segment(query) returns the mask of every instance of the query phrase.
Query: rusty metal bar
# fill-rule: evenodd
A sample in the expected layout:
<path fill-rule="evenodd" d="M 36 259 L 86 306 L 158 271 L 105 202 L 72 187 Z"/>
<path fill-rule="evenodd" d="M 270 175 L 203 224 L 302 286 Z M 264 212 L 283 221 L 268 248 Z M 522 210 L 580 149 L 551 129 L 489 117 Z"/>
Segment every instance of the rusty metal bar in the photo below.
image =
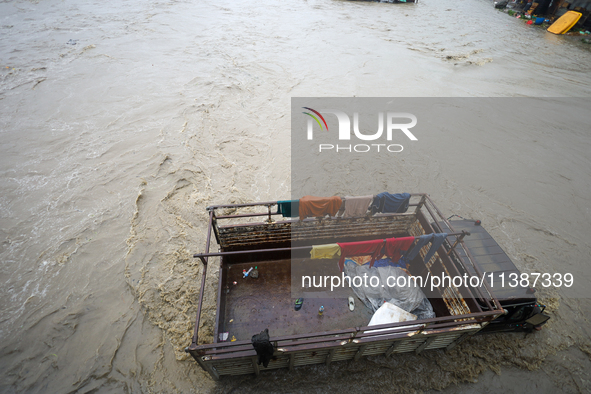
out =
<path fill-rule="evenodd" d="M 452 227 L 448 220 L 444 217 L 442 213 L 427 195 L 427 198 L 428 200 L 435 210 L 440 218 L 441 218 L 448 227 L 453 230 L 453 225 Z M 433 214 L 429 208 L 428 208 L 434 220 L 437 217 L 434 215 Z M 441 232 L 443 232 L 440 226 L 439 228 Z M 437 220 L 435 220 L 435 222 L 438 226 Z"/>
<path fill-rule="evenodd" d="M 427 210 L 431 216 L 434 221 L 434 225 L 438 225 L 437 221 L 437 217 L 433 212 L 429 206 L 430 205 L 426 203 L 424 206 Z M 431 225 L 430 221 L 428 220 L 427 220 L 427 224 L 428 224 L 430 230 L 434 233 L 436 233 L 436 232 Z M 427 196 L 426 199 L 427 201 L 432 203 L 430 199 Z M 439 226 L 439 232 L 443 232 L 441 228 Z M 428 219 L 426 218 L 425 216 L 425 219 Z"/>
<path fill-rule="evenodd" d="M 334 343 L 339 342 L 347 344 L 352 343 L 354 339 L 354 333 L 347 331 L 345 337 L 342 333 L 338 335 L 332 335 L 325 337 L 320 337 L 300 335 L 298 339 L 289 339 L 285 340 L 279 339 L 274 339 L 274 343 L 283 342 L 278 345 L 283 349 L 291 347 L 299 347 L 308 348 L 317 344 L 328 343 Z M 219 350 L 217 348 L 222 348 L 213 343 L 214 351 L 206 354 L 213 354 L 218 355 L 253 350 L 252 344 L 248 341 L 242 341 L 229 344 L 235 346 L 228 346 Z M 376 333 L 369 332 L 365 334 L 360 334 L 358 338 L 363 336 L 374 337 L 378 336 L 406 334 L 409 330 L 416 331 L 416 328 L 409 328 L 406 326 L 395 327 Z M 461 322 L 450 325 L 462 325 L 467 323 Z M 207 345 L 201 345 L 198 350 L 202 349 Z"/>
<path fill-rule="evenodd" d="M 291 360 L 294 355 L 305 351 L 309 351 L 325 349 L 331 350 L 350 343 L 347 341 L 334 341 L 338 338 L 327 338 L 325 340 L 307 344 L 296 341 L 289 345 L 294 345 L 290 348 L 281 348 L 283 352 L 288 352 Z M 212 351 L 205 353 L 207 355 L 203 357 L 204 362 L 213 360 L 217 361 L 228 360 L 239 358 L 249 358 L 257 355 L 252 347 L 244 349 L 242 348 L 229 351 L 224 353 Z M 391 341 L 399 341 L 404 343 L 408 342 L 408 337 L 405 333 L 381 334 L 374 333 L 372 337 L 365 339 L 355 353 L 361 356 L 367 347 L 374 343 L 383 343 Z M 436 333 L 429 333 L 429 338 L 439 338 L 440 336 Z M 479 330 L 477 328 L 471 330 L 473 333 Z M 361 351 L 359 354 L 361 346 L 365 346 Z"/>
<path fill-rule="evenodd" d="M 277 204 L 277 201 L 271 201 L 267 202 L 258 202 L 254 203 L 236 204 L 216 205 L 210 206 L 205 209 L 209 210 L 213 210 L 223 208 L 238 208 L 243 207 L 262 206 L 266 206 L 270 204 L 273 205 Z"/>
<path fill-rule="evenodd" d="M 338 217 L 331 217 L 330 220 L 334 220 L 339 222 L 352 221 L 360 219 L 382 218 L 397 217 L 411 217 L 416 214 L 414 212 L 406 213 L 381 213 L 368 217 L 364 216 L 348 218 Z M 314 222 L 328 221 L 329 219 L 314 217 L 309 217 L 302 220 L 298 218 L 294 219 L 286 219 L 280 222 L 282 224 L 286 224 L 288 223 L 297 225 L 305 222 L 306 224 Z M 220 226 L 221 229 L 241 227 L 249 226 L 264 225 L 269 223 L 263 222 L 254 222 L 250 223 L 246 223 L 232 224 Z M 254 216 L 267 216 L 267 213 L 262 213 L 258 214 L 244 214 L 243 216 L 237 215 L 231 216 L 215 217 L 218 219 L 223 218 L 223 219 Z M 277 213 L 273 213 L 273 215 L 278 215 Z"/>
<path fill-rule="evenodd" d="M 424 206 L 426 199 L 426 195 L 422 195 L 422 196 L 419 202 L 416 206 L 417 206 L 417 210 L 419 210 Z M 409 205 L 410 207 L 410 204 Z"/>
<path fill-rule="evenodd" d="M 216 216 L 216 219 L 222 219 L 239 218 L 252 217 L 256 217 L 272 215 L 282 215 L 279 213 L 274 213 L 268 212 L 270 213 L 254 213 L 244 214 L 230 215 Z"/>
<path fill-rule="evenodd" d="M 195 326 L 194 333 L 192 341 L 192 345 L 196 345 L 198 340 L 198 335 L 200 319 L 203 301 L 207 269 L 209 247 L 210 243 L 213 218 L 214 213 L 211 209 L 209 217 L 208 229 L 206 245 L 206 252 L 204 256 L 198 256 L 201 260 L 203 264 L 203 271 L 200 292 L 198 307 Z"/>
<path fill-rule="evenodd" d="M 238 208 L 245 207 L 260 206 L 275 205 L 279 202 L 277 201 L 270 201 L 266 202 L 260 202 L 240 204 L 213 205 L 206 208 L 208 210 L 213 210 L 223 208 Z M 426 193 L 410 193 L 411 197 L 416 196 L 427 196 Z M 417 204 L 409 204 L 409 206 L 415 205 Z"/>
<path fill-rule="evenodd" d="M 218 277 L 219 278 L 216 304 L 216 309 L 214 331 L 213 342 L 216 343 L 220 341 L 219 333 L 220 325 L 220 319 L 223 296 L 223 281 L 222 279 L 224 275 L 223 266 L 223 257 L 221 257 L 220 261 Z M 225 308 L 225 299 L 223 302 Z"/>
<path fill-rule="evenodd" d="M 225 215 L 221 216 L 217 216 L 218 219 L 226 219 L 243 217 L 258 216 L 264 216 L 268 213 L 249 213 L 247 214 Z M 419 208 L 424 203 L 423 199 L 418 203 L 409 203 L 409 207 L 415 206 Z M 256 206 L 266 206 L 270 207 L 274 204 L 268 204 L 262 203 L 260 204 L 256 204 Z M 396 215 L 396 213 L 376 213 L 382 215 L 386 215 L 390 214 L 392 215 Z M 273 215 L 281 215 L 281 213 L 277 212 L 272 212 Z M 249 206 L 237 206 L 234 208 L 247 207 Z M 336 218 L 343 218 L 338 216 L 333 216 Z M 314 217 L 310 217 L 306 219 L 314 219 Z M 359 216 L 358 218 L 365 217 L 363 216 Z"/>
<path fill-rule="evenodd" d="M 360 219 L 385 219 L 395 217 L 400 218 L 402 217 L 411 218 L 417 214 L 413 212 L 411 213 L 387 213 L 376 215 L 369 217 L 369 218 L 365 216 L 349 218 L 335 217 L 331 217 L 331 220 L 334 220 L 340 225 L 347 221 L 354 222 Z M 284 220 L 279 223 L 284 224 L 291 224 L 300 225 L 303 223 L 308 224 L 321 221 L 315 217 L 310 217 L 303 220 L 295 219 Z M 221 229 L 237 228 L 251 226 L 261 226 L 269 223 L 263 222 L 253 222 L 251 223 L 243 223 L 220 226 L 218 227 Z M 260 216 L 265 216 L 268 214 L 260 214 Z M 323 219 L 324 222 L 328 221 L 328 219 Z"/>
<path fill-rule="evenodd" d="M 221 241 L 220 237 L 219 230 L 217 223 L 217 219 L 215 213 L 215 211 L 210 211 L 213 212 L 213 217 L 212 224 L 216 241 L 218 245 L 221 245 Z"/>
<path fill-rule="evenodd" d="M 353 342 L 353 341 L 356 337 L 359 332 L 360 332 L 360 328 L 359 327 L 355 327 L 355 330 L 351 335 L 348 341 L 349 341 L 349 343 Z"/>
<path fill-rule="evenodd" d="M 462 241 L 465 235 L 470 235 L 470 233 L 463 230 L 462 231 L 462 235 L 456 238 L 456 240 L 447 253 L 448 256 L 450 256 L 453 252 L 458 243 Z"/>
<path fill-rule="evenodd" d="M 424 324 L 419 329 L 417 332 L 417 334 L 422 334 L 426 328 L 430 326 L 435 323 L 429 322 L 428 322 Z M 455 323 L 451 323 L 454 325 L 455 325 Z"/>
<path fill-rule="evenodd" d="M 494 319 L 505 312 L 502 310 L 497 310 L 461 315 L 437 317 L 435 318 L 422 320 L 415 323 L 409 321 L 370 326 L 352 328 L 347 330 L 337 330 L 311 334 L 295 335 L 273 338 L 274 342 L 278 342 L 278 346 L 282 347 L 304 345 L 325 341 L 330 342 L 342 340 L 349 340 L 349 342 L 356 338 L 359 332 L 364 331 L 358 336 L 361 338 L 368 336 L 385 336 L 391 334 L 399 334 L 401 331 L 408 330 L 408 326 L 419 325 L 426 326 L 421 329 L 416 329 L 421 332 L 429 325 L 429 329 L 439 329 L 439 323 L 443 327 L 476 323 L 478 319 L 484 319 L 488 317 Z M 252 349 L 252 345 L 250 340 L 208 344 L 197 346 L 192 346 L 189 350 L 193 351 L 214 350 L 211 354 L 228 353 L 223 349 L 239 348 L 232 351 Z M 390 331 L 375 333 L 366 333 L 366 331 L 379 330 L 382 329 L 391 329 Z M 464 323 L 463 319 L 470 319 Z"/>
<path fill-rule="evenodd" d="M 193 257 L 196 258 L 208 257 L 221 256 L 233 255 L 246 254 L 258 253 L 267 252 L 294 251 L 292 250 L 309 250 L 314 246 L 301 246 L 299 247 L 290 247 L 278 248 L 266 249 L 248 250 L 240 251 L 220 252 L 212 253 L 194 254 Z M 455 236 L 460 235 L 463 233 L 451 233 L 447 236 Z M 419 239 L 418 235 L 415 239 Z"/>
<path fill-rule="evenodd" d="M 273 342 L 277 342 L 279 346 L 283 348 L 284 344 L 279 345 L 279 342 L 288 341 L 292 340 L 297 341 L 304 339 L 326 337 L 332 337 L 329 339 L 339 340 L 348 339 L 354 328 L 348 328 L 348 329 L 328 331 L 310 334 L 302 334 L 283 336 L 273 338 Z M 252 349 L 252 344 L 250 340 L 241 340 L 243 341 L 228 342 L 206 345 L 200 345 L 194 349 L 213 348 L 218 348 L 237 347 L 245 345 L 250 349 Z M 295 344 L 300 344 L 305 342 L 298 342 Z"/>

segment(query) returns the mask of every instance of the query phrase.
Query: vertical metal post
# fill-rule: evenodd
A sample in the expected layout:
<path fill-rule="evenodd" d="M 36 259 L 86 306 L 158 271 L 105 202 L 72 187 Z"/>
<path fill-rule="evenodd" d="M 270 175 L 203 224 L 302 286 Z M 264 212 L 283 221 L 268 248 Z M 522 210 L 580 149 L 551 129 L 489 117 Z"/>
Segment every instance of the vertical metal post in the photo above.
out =
<path fill-rule="evenodd" d="M 462 234 L 458 237 L 447 253 L 448 256 L 450 256 L 453 252 L 458 243 L 460 243 L 466 235 L 469 235 L 469 233 L 466 233 L 465 230 L 462 230 Z"/>
<path fill-rule="evenodd" d="M 200 319 L 201 312 L 202 308 L 203 298 L 205 286 L 206 276 L 207 271 L 208 257 L 201 257 L 203 265 L 203 270 L 199 300 L 194 333 L 192 341 L 192 345 L 196 345 L 198 340 L 198 335 Z M 207 238 L 206 245 L 206 254 L 209 253 L 209 247 L 210 243 L 212 226 L 213 216 L 214 211 L 211 209 L 209 218 Z"/>
<path fill-rule="evenodd" d="M 402 342 L 401 340 L 397 340 L 399 341 L 395 341 L 385 353 L 386 357 L 389 357 Z"/>
<path fill-rule="evenodd" d="M 325 363 L 327 367 L 331 362 L 333 357 L 336 351 L 336 348 L 332 348 L 329 352 L 329 355 L 328 353 Z"/>
<path fill-rule="evenodd" d="M 197 356 L 199 357 L 195 357 L 195 358 L 202 368 L 209 373 L 212 378 L 216 381 L 220 381 L 220 376 L 213 366 L 208 363 L 204 361 L 203 361 L 201 356 Z"/>
<path fill-rule="evenodd" d="M 433 336 L 428 338 L 427 337 L 426 341 L 421 344 L 415 351 L 415 352 L 417 355 L 419 354 L 427 347 L 438 337 L 434 336 Z"/>
<path fill-rule="evenodd" d="M 417 206 L 417 211 L 421 210 L 421 209 L 425 203 L 426 197 L 425 193 L 421 198 Z"/>
<path fill-rule="evenodd" d="M 368 346 L 368 344 L 363 344 L 365 345 L 361 345 L 354 357 L 353 361 L 358 361 L 361 357 L 365 351 Z"/>
<path fill-rule="evenodd" d="M 348 341 L 350 343 L 352 343 L 354 339 L 355 339 L 357 334 L 359 333 L 360 329 L 360 327 L 355 327 L 355 330 L 351 335 Z"/>
<path fill-rule="evenodd" d="M 446 347 L 446 351 L 450 351 L 454 348 L 459 344 L 464 341 L 467 337 L 471 335 L 471 333 L 465 333 L 461 335 L 461 336 L 451 343 Z"/>

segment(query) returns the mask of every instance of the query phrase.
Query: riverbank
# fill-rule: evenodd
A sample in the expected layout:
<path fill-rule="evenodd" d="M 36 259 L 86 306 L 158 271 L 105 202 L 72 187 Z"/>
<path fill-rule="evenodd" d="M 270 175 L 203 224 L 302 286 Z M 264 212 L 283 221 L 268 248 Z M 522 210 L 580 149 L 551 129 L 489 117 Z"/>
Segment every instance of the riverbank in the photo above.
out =
<path fill-rule="evenodd" d="M 539 13 L 536 11 L 537 7 L 531 3 L 524 4 L 510 3 L 503 5 L 507 2 L 499 2 L 493 2 L 496 10 L 516 19 L 521 21 L 528 28 L 545 31 L 569 9 L 566 7 L 552 8 L 552 12 Z M 562 35 L 563 39 L 569 40 L 579 44 L 591 44 L 591 33 L 589 25 L 586 21 L 585 17 L 581 22 L 577 23 L 574 27 Z M 585 49 L 591 49 L 586 45 L 579 46 Z M 578 10 L 586 13 L 585 9 L 575 8 Z M 499 3 L 499 6 L 495 5 Z"/>

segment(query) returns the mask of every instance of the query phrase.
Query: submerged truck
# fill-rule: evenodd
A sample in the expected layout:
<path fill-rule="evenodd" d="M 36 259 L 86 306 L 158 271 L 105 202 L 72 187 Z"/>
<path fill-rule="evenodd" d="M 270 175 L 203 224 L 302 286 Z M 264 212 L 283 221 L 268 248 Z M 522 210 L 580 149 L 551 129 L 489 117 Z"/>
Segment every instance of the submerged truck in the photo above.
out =
<path fill-rule="evenodd" d="M 215 381 L 225 375 L 260 374 L 262 370 L 294 367 L 312 364 L 324 364 L 374 355 L 392 356 L 397 353 L 413 352 L 418 353 L 432 349 L 452 349 L 471 335 L 502 331 L 531 331 L 540 328 L 549 318 L 535 296 L 535 290 L 521 282 L 509 283 L 509 277 L 521 274 L 509 257 L 477 220 L 447 220 L 426 193 L 411 194 L 405 212 L 363 214 L 357 217 L 326 216 L 306 218 L 293 218 L 278 209 L 279 201 L 244 204 L 219 205 L 208 207 L 209 217 L 205 252 L 193 255 L 203 263 L 201 287 L 192 343 L 185 349 Z M 429 302 L 432 313 L 426 318 L 369 325 L 374 312 L 356 298 L 355 308 L 349 306 L 354 289 L 347 289 L 349 296 L 327 292 L 323 295 L 304 299 L 298 308 L 294 298 L 293 274 L 299 267 L 311 262 L 310 251 L 319 245 L 359 242 L 424 236 L 432 234 L 446 234 L 445 242 L 429 254 L 429 245 L 424 245 L 407 265 L 405 271 L 409 276 L 420 280 L 422 292 Z M 217 301 L 212 343 L 200 343 L 199 337 L 204 287 L 211 257 L 219 257 L 219 278 L 217 286 Z M 268 328 L 273 354 L 265 367 L 260 365 L 251 337 Z M 313 266 L 321 266 L 337 275 L 341 275 L 337 256 L 333 259 L 311 261 Z M 212 233 L 219 246 L 219 252 L 209 251 Z M 248 277 L 254 267 L 257 278 Z"/>

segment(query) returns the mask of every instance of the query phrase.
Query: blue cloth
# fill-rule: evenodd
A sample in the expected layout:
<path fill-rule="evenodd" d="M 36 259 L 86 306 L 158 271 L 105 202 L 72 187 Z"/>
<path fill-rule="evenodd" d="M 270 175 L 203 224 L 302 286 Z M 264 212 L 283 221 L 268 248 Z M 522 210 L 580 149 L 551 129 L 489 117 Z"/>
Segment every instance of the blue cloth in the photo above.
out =
<path fill-rule="evenodd" d="M 445 240 L 447 236 L 447 233 L 438 233 L 433 235 L 433 239 L 431 247 L 427 253 L 424 260 L 425 263 L 429 261 Z"/>
<path fill-rule="evenodd" d="M 410 262 L 415 259 L 421 249 L 429 242 L 433 239 L 433 234 L 426 234 L 428 235 L 424 235 L 420 236 L 414 247 L 410 250 L 403 254 L 402 259 L 407 260 L 405 261 Z"/>
<path fill-rule="evenodd" d="M 403 193 L 391 194 L 387 192 L 383 192 L 375 196 L 372 203 L 371 208 L 372 213 L 382 212 L 383 213 L 403 213 L 407 211 L 409 204 L 410 197 L 411 197 L 409 193 Z"/>
<path fill-rule="evenodd" d="M 278 208 L 277 212 L 278 214 L 282 214 L 283 217 L 290 217 L 299 216 L 299 200 L 286 200 L 284 201 L 278 201 L 277 204 Z"/>
<path fill-rule="evenodd" d="M 419 253 L 422 248 L 430 242 L 433 242 L 425 257 L 424 262 L 428 262 L 443 243 L 447 237 L 447 233 L 433 233 L 420 236 L 415 246 L 403 256 L 400 261 L 406 263 L 411 262 Z"/>
<path fill-rule="evenodd" d="M 395 267 L 404 268 L 406 269 L 406 264 L 403 263 L 399 261 L 400 262 L 393 262 L 390 258 L 386 258 L 384 259 L 376 260 L 374 263 L 373 267 L 380 267 L 391 266 Z"/>
<path fill-rule="evenodd" d="M 398 262 L 394 262 L 389 258 L 383 258 L 385 259 L 376 260 L 373 265 L 374 269 L 376 267 L 384 267 L 388 266 L 397 267 L 401 268 L 406 269 L 406 263 L 401 260 Z M 345 259 L 345 264 L 351 263 L 353 264 L 357 264 L 354 260 L 350 259 Z M 368 265 L 371 263 L 367 262 L 369 263 L 367 263 L 363 265 Z"/>

